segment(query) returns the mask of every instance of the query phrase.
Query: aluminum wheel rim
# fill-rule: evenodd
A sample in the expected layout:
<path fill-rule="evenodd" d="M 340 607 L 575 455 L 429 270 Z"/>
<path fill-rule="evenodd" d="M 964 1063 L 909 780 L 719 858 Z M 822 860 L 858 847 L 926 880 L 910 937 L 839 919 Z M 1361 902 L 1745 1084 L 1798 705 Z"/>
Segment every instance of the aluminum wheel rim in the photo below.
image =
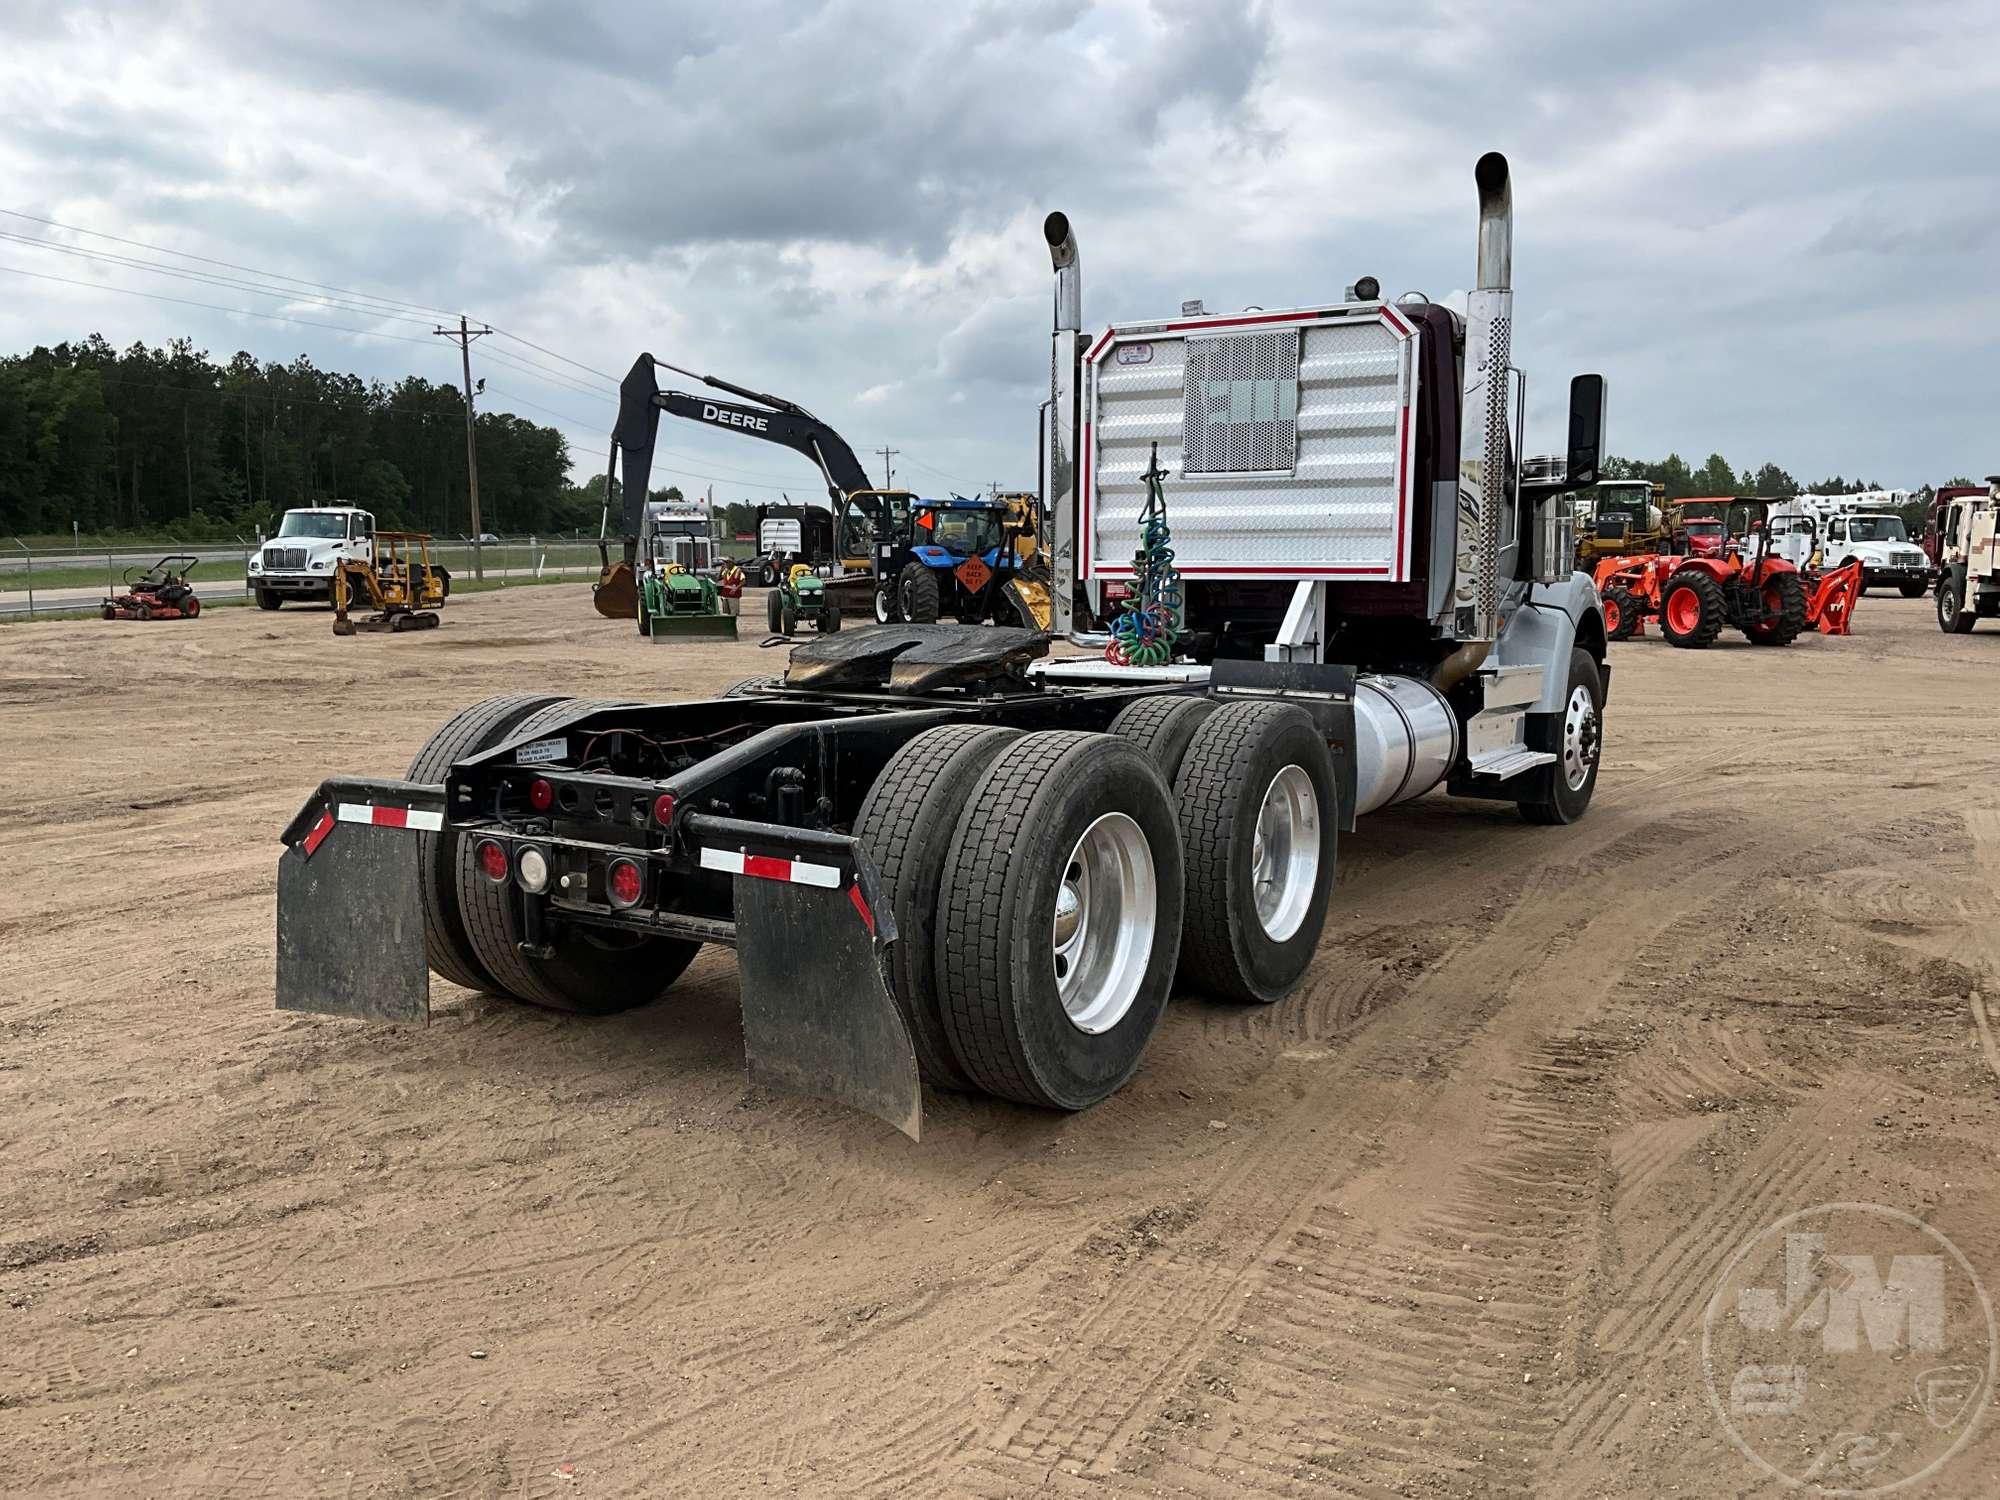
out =
<path fill-rule="evenodd" d="M 1051 931 L 1053 967 L 1058 994 L 1069 1021 L 1081 1031 L 1095 1035 L 1110 1030 L 1126 1016 L 1136 998 L 1151 958 L 1157 922 L 1157 879 L 1149 843 L 1139 825 L 1125 813 L 1102 814 L 1085 829 L 1061 870 Z"/>
<path fill-rule="evenodd" d="M 1565 711 L 1562 752 L 1562 763 L 1566 784 L 1572 792 L 1582 788 L 1597 757 L 1596 710 L 1594 702 L 1587 688 L 1579 686 L 1572 691 Z"/>
<path fill-rule="evenodd" d="M 1267 788 L 1255 825 L 1251 858 L 1254 902 L 1259 922 L 1269 939 L 1282 943 L 1294 935 L 1303 923 L 1317 883 L 1320 847 L 1318 801 L 1309 776 L 1297 764 L 1288 764 L 1279 771 Z"/>

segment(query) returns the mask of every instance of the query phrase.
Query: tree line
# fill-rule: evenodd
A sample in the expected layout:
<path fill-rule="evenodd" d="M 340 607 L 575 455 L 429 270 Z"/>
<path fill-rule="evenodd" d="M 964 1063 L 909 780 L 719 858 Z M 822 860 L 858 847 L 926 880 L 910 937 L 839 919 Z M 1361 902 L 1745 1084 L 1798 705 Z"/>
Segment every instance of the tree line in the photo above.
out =
<path fill-rule="evenodd" d="M 140 533 L 193 539 L 252 533 L 289 507 L 339 501 L 364 505 L 383 526 L 459 536 L 469 528 L 464 400 L 458 387 L 408 375 L 392 385 L 318 367 L 303 355 L 283 365 L 240 352 L 221 364 L 183 337 L 158 350 L 136 342 L 122 353 L 97 336 L 0 359 L 0 534 Z M 601 493 L 568 483 L 569 452 L 561 432 L 506 413 L 479 413 L 476 422 L 483 525 L 500 533 L 550 533 L 597 524 Z"/>
<path fill-rule="evenodd" d="M 1666 500 L 1731 495 L 1785 497 L 1801 494 L 1849 494 L 1889 488 L 1873 481 L 1847 478 L 1837 474 L 1809 485 L 1800 482 L 1780 466 L 1770 463 L 1734 470 L 1722 454 L 1712 453 L 1700 467 L 1692 467 L 1677 453 L 1669 453 L 1662 461 L 1608 457 L 1602 466 L 1604 477 L 1612 479 L 1642 479 L 1664 485 Z"/>
<path fill-rule="evenodd" d="M 1783 468 L 1771 463 L 1734 471 L 1722 455 L 1712 453 L 1701 467 L 1691 468 L 1678 453 L 1672 453 L 1658 461 L 1607 457 L 1601 469 L 1606 479 L 1640 479 L 1664 485 L 1666 500 L 1728 495 L 1787 497 L 1799 494 L 1854 494 L 1890 488 L 1872 480 L 1849 479 L 1837 474 L 1810 484 L 1802 484 Z M 1911 502 L 1896 508 L 1913 534 L 1923 527 L 1936 490 L 1926 483 L 1914 491 Z M 1972 481 L 1961 476 L 1944 481 L 1946 486 L 1968 486 Z"/>

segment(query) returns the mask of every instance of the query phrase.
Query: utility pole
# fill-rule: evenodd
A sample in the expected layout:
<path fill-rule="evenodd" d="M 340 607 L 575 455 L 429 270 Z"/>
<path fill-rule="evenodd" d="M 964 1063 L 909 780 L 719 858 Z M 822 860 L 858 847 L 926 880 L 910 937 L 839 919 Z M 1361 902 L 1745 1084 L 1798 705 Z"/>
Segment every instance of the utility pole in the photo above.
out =
<path fill-rule="evenodd" d="M 461 314 L 458 329 L 434 328 L 434 335 L 447 337 L 460 343 L 462 356 L 463 388 L 466 416 L 466 437 L 474 577 L 483 580 L 483 566 L 480 539 L 484 530 L 480 507 L 476 456 L 474 394 L 469 364 L 469 347 L 472 339 L 493 333 L 491 328 L 470 329 L 466 318 Z"/>
<path fill-rule="evenodd" d="M 893 487 L 893 470 L 891 466 L 892 457 L 899 455 L 900 450 L 885 446 L 872 451 L 883 457 L 885 468 L 884 487 L 885 491 Z"/>

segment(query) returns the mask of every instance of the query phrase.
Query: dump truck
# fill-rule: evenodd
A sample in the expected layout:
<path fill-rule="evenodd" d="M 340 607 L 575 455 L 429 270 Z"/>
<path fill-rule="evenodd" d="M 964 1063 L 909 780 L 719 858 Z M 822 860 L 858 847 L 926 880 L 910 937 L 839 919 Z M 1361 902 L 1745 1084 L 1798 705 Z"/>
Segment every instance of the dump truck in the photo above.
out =
<path fill-rule="evenodd" d="M 1952 634 L 1970 633 L 1979 619 L 2000 616 L 2000 475 L 1989 476 L 1984 493 L 1957 486 L 1938 506 L 1935 520 L 1938 550 L 1935 604 L 1940 630 Z"/>
<path fill-rule="evenodd" d="M 1060 212 L 1042 230 L 1054 275 L 1051 386 L 1043 448 L 1054 633 L 1083 654 L 1051 654 L 1051 632 L 961 622 L 884 624 L 796 644 L 781 678 L 751 680 L 710 701 L 664 703 L 521 693 L 477 703 L 439 727 L 401 779 L 333 775 L 318 785 L 284 832 L 278 872 L 276 1001 L 282 1009 L 417 1024 L 428 1018 L 430 976 L 529 1004 L 593 1016 L 644 1004 L 666 990 L 707 943 L 735 948 L 750 1078 L 847 1104 L 918 1136 L 926 1084 L 1069 1112 L 1102 1102 L 1133 1076 L 1176 988 L 1251 1006 L 1283 1002 L 1315 959 L 1335 895 L 1339 835 L 1363 817 L 1432 792 L 1515 803 L 1530 823 L 1562 826 L 1586 815 L 1598 777 L 1609 674 L 1603 616 L 1591 580 L 1573 572 L 1567 493 L 1594 483 L 1603 446 L 1601 377 L 1573 379 L 1563 480 L 1526 483 L 1515 450 L 1511 174 L 1497 152 L 1478 161 L 1477 279 L 1461 310 L 1414 292 L 1388 300 L 1367 280 L 1335 300 L 1227 316 L 1162 316 L 1083 332 L 1078 240 Z M 1157 662 L 1117 665 L 1106 594 L 1160 598 L 1148 574 L 1169 554 L 1180 578 Z M 1493 834 L 1496 890 L 1517 879 L 1522 849 Z M 644 493 L 646 455 L 627 451 L 627 484 Z M 1418 842 L 1430 824 L 1418 818 L 1388 836 Z"/>

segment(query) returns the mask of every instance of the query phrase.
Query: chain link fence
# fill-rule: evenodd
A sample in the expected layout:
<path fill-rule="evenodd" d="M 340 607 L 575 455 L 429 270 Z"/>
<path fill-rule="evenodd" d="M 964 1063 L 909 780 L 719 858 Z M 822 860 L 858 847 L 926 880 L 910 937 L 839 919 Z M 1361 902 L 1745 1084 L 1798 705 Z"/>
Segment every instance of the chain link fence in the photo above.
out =
<path fill-rule="evenodd" d="M 205 603 L 249 598 L 248 561 L 267 541 L 237 537 L 224 542 L 131 544 L 96 546 L 36 547 L 16 537 L 0 545 L 0 619 L 68 615 L 96 610 L 108 594 L 121 592 L 166 555 L 192 556 L 196 559 L 190 580 Z M 476 587 L 501 587 L 549 581 L 596 579 L 601 565 L 595 539 L 526 537 L 498 539 L 475 547 L 469 538 L 434 538 L 430 544 L 430 561 L 450 572 L 454 592 Z"/>

